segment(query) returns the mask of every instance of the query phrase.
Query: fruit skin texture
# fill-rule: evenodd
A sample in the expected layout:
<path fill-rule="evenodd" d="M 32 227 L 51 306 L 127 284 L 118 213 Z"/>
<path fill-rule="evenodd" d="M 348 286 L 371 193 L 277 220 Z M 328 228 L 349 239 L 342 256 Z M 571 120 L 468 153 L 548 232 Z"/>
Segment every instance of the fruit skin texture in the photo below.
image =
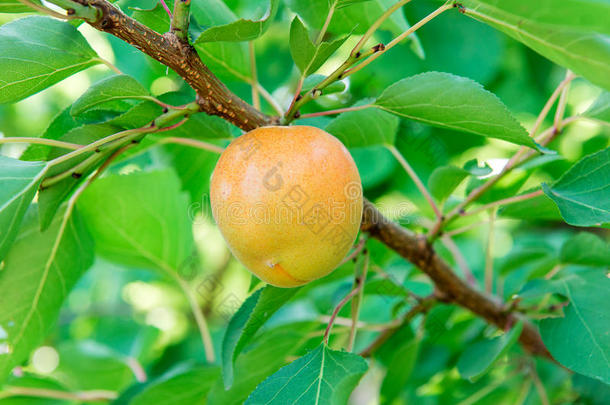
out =
<path fill-rule="evenodd" d="M 313 127 L 303 126 L 279 127 L 261 127 L 241 136 L 231 143 L 220 157 L 213 174 L 210 187 L 212 212 L 222 234 L 234 255 L 253 273 L 265 282 L 280 287 L 296 287 L 329 274 L 347 254 L 357 235 L 361 221 L 363 204 L 361 180 L 356 166 L 350 154 L 340 141 L 324 131 Z"/>

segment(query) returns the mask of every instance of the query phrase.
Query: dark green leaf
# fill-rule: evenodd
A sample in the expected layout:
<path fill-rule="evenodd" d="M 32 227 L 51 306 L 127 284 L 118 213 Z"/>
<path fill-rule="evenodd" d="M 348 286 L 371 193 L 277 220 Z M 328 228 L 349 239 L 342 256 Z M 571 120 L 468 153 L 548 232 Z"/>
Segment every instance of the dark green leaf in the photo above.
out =
<path fill-rule="evenodd" d="M 0 81 L 0 103 L 15 102 L 38 92 L 82 70 L 99 63 L 97 56 L 80 33 L 70 24 L 47 17 L 37 16 L 30 16 L 0 26 L 0 71 L 3 72 Z"/>
<path fill-rule="evenodd" d="M 131 266 L 156 269 L 164 271 L 177 271 L 191 253 L 193 241 L 191 227 L 191 219 L 188 214 L 188 198 L 181 192 L 178 178 L 171 170 L 150 172 L 138 172 L 127 175 L 114 175 L 96 180 L 80 197 L 78 204 L 81 209 L 96 242 L 96 250 L 108 259 Z"/>
<path fill-rule="evenodd" d="M 269 0 L 269 8 L 264 17 L 256 21 L 244 19 L 240 19 L 229 24 L 212 27 L 204 31 L 197 39 L 196 43 L 223 41 L 249 41 L 260 37 L 267 29 L 275 17 L 279 4 L 279 0 Z"/>
<path fill-rule="evenodd" d="M 428 72 L 398 81 L 386 89 L 374 104 L 382 109 L 413 120 L 436 126 L 473 133 L 482 136 L 500 139 L 520 145 L 536 147 L 534 142 L 501 101 L 493 94 L 484 89 L 481 85 L 469 79 L 445 73 L 433 72 Z"/>
<path fill-rule="evenodd" d="M 350 394 L 369 367 L 365 360 L 355 354 L 332 350 L 322 343 L 314 350 L 284 367 L 261 383 L 246 401 L 246 405 L 271 404 L 299 404 L 338 405 L 347 403 Z"/>
<path fill-rule="evenodd" d="M 555 359 L 567 368 L 587 376 L 601 380 L 610 385 L 610 335 L 607 330 L 610 323 L 610 312 L 608 304 L 608 291 L 610 291 L 610 280 L 603 271 L 588 271 L 576 277 L 572 277 L 562 280 L 563 294 L 569 299 L 570 303 L 564 310 L 565 316 L 561 318 L 543 319 L 540 324 L 540 331 L 545 344 Z"/>
<path fill-rule="evenodd" d="M 233 367 L 236 359 L 245 346 L 265 322 L 285 303 L 300 289 L 296 288 L 279 288 L 269 285 L 255 292 L 247 299 L 233 316 L 230 321 L 224 336 L 222 346 L 222 357 L 223 377 L 224 383 L 226 388 L 230 388 L 233 383 Z"/>
<path fill-rule="evenodd" d="M 33 349 L 42 343 L 57 319 L 61 305 L 69 292 L 77 281 L 93 261 L 93 243 L 78 212 L 65 210 L 54 220 L 46 231 L 40 233 L 38 226 L 37 210 L 33 207 L 26 214 L 21 231 L 4 261 L 4 266 L 0 274 L 0 331 L 5 339 L 0 344 L 10 355 L 0 355 L 0 381 L 4 379 L 13 368 L 25 360 Z"/>
<path fill-rule="evenodd" d="M 148 90 L 142 86 L 139 82 L 130 76 L 126 75 L 114 75 L 98 82 L 93 85 L 73 103 L 70 111 L 73 116 L 77 116 L 94 107 L 100 104 L 111 101 L 125 99 L 137 99 L 150 98 Z"/>
<path fill-rule="evenodd" d="M 564 242 L 560 252 L 560 260 L 565 263 L 572 264 L 577 264 L 595 266 L 606 266 L 610 267 L 610 246 L 595 234 L 582 232 Z"/>
<path fill-rule="evenodd" d="M 505 354 L 506 354 L 512 345 L 516 343 L 521 333 L 523 326 L 522 321 L 514 325 L 510 331 L 499 337 L 479 341 L 467 347 L 460 357 L 457 366 L 461 376 L 471 381 L 475 381 L 488 372 L 496 361 Z"/>
<path fill-rule="evenodd" d="M 153 382 L 131 400 L 130 405 L 146 405 L 150 404 L 167 405 L 202 404 L 206 402 L 207 395 L 212 386 L 218 378 L 220 373 L 218 369 L 213 367 L 197 367 L 189 370 L 171 374 Z"/>
<path fill-rule="evenodd" d="M 391 403 L 400 393 L 404 388 L 407 383 L 415 365 L 419 349 L 421 337 L 414 334 L 410 325 L 406 324 L 399 329 L 379 350 L 379 355 L 386 366 L 387 370 L 381 386 L 381 392 L 382 403 Z"/>
<path fill-rule="evenodd" d="M 442 166 L 435 169 L 430 176 L 428 180 L 428 186 L 432 195 L 440 202 L 444 202 L 461 183 L 465 178 L 471 175 L 476 176 L 481 176 L 489 174 L 492 170 L 486 164 L 482 167 L 479 167 L 476 159 L 468 162 L 461 168 L 454 166 Z"/>
<path fill-rule="evenodd" d="M 325 130 L 339 139 L 349 148 L 374 146 L 379 145 L 393 145 L 395 141 L 399 120 L 396 116 L 381 110 L 374 108 L 366 108 L 366 109 L 342 113 L 327 125 Z M 356 104 L 356 106 L 365 105 L 371 102 L 365 100 Z"/>
<path fill-rule="evenodd" d="M 608 40 L 610 29 L 607 18 L 610 12 L 610 4 L 596 0 L 566 0 L 559 2 L 548 0 L 541 2 L 532 2 L 528 0 L 514 0 L 509 2 L 501 0 L 466 0 L 461 3 L 468 8 L 465 14 L 490 25 L 521 42 L 552 61 L 566 67 L 596 84 L 610 90 L 610 66 L 607 62 L 610 57 L 610 44 Z"/>
<path fill-rule="evenodd" d="M 37 190 L 46 169 L 46 164 L 43 162 L 26 162 L 9 158 L 0 155 L 0 182 L 2 186 L 0 189 L 0 262 L 9 249 L 15 238 L 19 229 L 22 220 Z"/>
<path fill-rule="evenodd" d="M 610 222 L 610 147 L 606 149 L 585 157 L 579 161 L 551 186 L 542 183 L 543 189 L 547 196 L 551 198 L 558 207 L 564 220 L 571 225 L 580 226 L 592 226 Z"/>

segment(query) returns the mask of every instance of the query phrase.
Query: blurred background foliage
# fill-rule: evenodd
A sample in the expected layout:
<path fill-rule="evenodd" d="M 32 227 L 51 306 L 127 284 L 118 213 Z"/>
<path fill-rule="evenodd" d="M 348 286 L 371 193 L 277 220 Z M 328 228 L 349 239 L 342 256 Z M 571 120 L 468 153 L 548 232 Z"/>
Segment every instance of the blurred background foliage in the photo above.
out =
<path fill-rule="evenodd" d="M 123 392 L 115 404 L 128 404 L 155 378 L 178 372 L 186 365 L 204 362 L 200 339 L 187 303 L 173 282 L 144 269 L 119 266 L 99 257 L 66 300 L 57 327 L 44 346 L 35 351 L 24 370 L 34 387 L 42 381 L 50 387 L 59 384 L 72 390 L 102 389 Z M 302 114 L 344 107 L 377 95 L 395 81 L 425 71 L 447 72 L 473 79 L 498 96 L 526 128 L 531 128 L 542 106 L 564 76 L 566 71 L 518 42 L 485 25 L 456 13 L 445 13 L 416 32 L 421 48 L 409 42 L 397 46 L 368 68 L 344 80 L 347 90 L 308 103 Z M 494 330 L 469 312 L 456 307 L 439 305 L 428 315 L 423 336 L 419 336 L 417 321 L 413 325 L 414 346 L 401 353 L 401 341 L 388 348 L 404 356 L 404 377 L 381 392 L 394 398 L 394 404 L 543 404 L 533 374 L 521 371 L 536 369 L 551 404 L 608 404 L 609 386 L 525 355 L 517 345 L 485 375 L 474 382 L 461 378 L 456 366 L 464 349 L 483 336 L 490 336 Z M 210 215 L 207 198 L 209 178 L 218 155 L 178 144 L 149 147 L 112 166 L 109 172 L 122 173 L 173 166 L 188 194 L 197 255 L 190 264 L 198 273 L 194 282 L 210 322 L 217 353 L 228 321 L 256 283 L 242 265 L 232 258 Z M 210 383 L 210 402 L 221 404 L 241 403 L 260 381 L 289 359 L 296 358 L 318 344 L 326 317 L 351 287 L 353 263 L 348 263 L 331 275 L 304 288 L 266 324 L 260 337 L 236 362 L 236 385 L 226 393 L 213 370 L 200 370 Z M 509 300 L 528 280 L 548 273 L 558 262 L 560 248 L 578 232 L 560 221 L 556 208 L 533 212 L 531 206 L 516 204 L 500 213 L 495 225 L 493 258 L 496 271 L 495 293 Z M 395 144 L 425 183 L 435 168 L 450 164 L 460 167 L 473 158 L 486 163 L 496 172 L 517 149 L 517 145 L 400 120 Z M 421 219 L 431 215 L 428 206 L 386 147 L 351 148 L 362 176 L 365 195 L 407 227 L 421 232 Z M 102 64 L 79 73 L 46 90 L 14 104 L 0 105 L 0 134 L 6 137 L 41 136 L 52 120 L 94 83 L 113 74 Z M 609 146 L 609 128 L 579 120 L 550 146 L 561 153 L 529 170 L 518 171 L 493 198 L 505 197 L 557 178 L 581 157 Z M 287 37 L 297 1 L 282 1 L 276 20 L 265 35 L 255 42 L 258 81 L 285 107 L 290 103 L 299 75 L 290 56 Z M 78 28 L 98 53 L 144 85 L 155 96 L 174 91 L 185 101 L 195 95 L 173 72 L 121 41 L 83 24 Z M 453 238 L 481 286 L 488 235 L 485 214 L 454 222 L 454 229 L 480 221 L 478 226 Z M 369 243 L 372 264 L 423 295 L 433 287 L 419 271 L 373 239 Z M 403 297 L 366 293 L 360 319 L 371 326 L 390 322 L 404 301 Z M 387 365 L 376 359 L 352 397 L 353 404 L 377 404 Z M 602 91 L 583 79 L 575 79 L 571 86 L 566 117 L 584 111 Z M 267 9 L 267 1 L 225 0 L 228 7 L 239 17 L 260 17 Z M 212 69 L 238 96 L 251 101 L 250 85 L 213 65 Z M 436 1 L 416 0 L 404 8 L 404 19 L 416 22 L 438 6 Z M 358 38 L 350 38 L 318 73 L 328 74 L 346 57 Z M 116 2 L 125 12 L 159 7 L 156 1 L 120 0 Z M 2 399 L 0 404 L 50 404 L 64 401 Z M 355 349 L 364 349 L 374 336 L 374 331 L 361 331 Z M 22 145 L 4 145 L 1 153 L 17 157 L 23 149 Z M 376 34 L 380 43 L 392 38 L 392 26 Z M 330 118 L 303 119 L 306 124 L 324 127 Z M 450 252 L 438 245 L 442 255 L 460 271 Z M 1 25 L 24 14 L 0 14 Z M 461 196 L 473 186 L 464 181 L 454 195 Z M 319 23 L 317 16 L 303 17 L 308 24 Z M 263 101 L 264 112 L 275 114 L 272 108 Z"/>

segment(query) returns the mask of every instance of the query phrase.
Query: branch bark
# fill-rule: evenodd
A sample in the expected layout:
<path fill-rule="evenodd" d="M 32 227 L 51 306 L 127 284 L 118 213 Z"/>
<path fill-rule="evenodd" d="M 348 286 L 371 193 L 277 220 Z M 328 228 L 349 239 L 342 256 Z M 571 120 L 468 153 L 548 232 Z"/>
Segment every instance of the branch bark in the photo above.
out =
<path fill-rule="evenodd" d="M 451 268 L 435 251 L 433 247 L 423 235 L 415 235 L 384 217 L 375 207 L 372 203 L 365 199 L 361 230 L 368 233 L 392 249 L 426 273 L 434 283 L 439 292 L 443 294 L 443 299 L 457 304 L 480 316 L 490 323 L 504 330 L 508 329 L 517 322 L 517 315 L 505 310 L 502 304 L 469 285 L 455 274 Z M 531 353 L 555 361 L 544 344 L 535 326 L 526 321 L 519 340 L 524 348 Z"/>
<path fill-rule="evenodd" d="M 198 96 L 197 100 L 203 112 L 212 115 L 217 115 L 246 131 L 262 126 L 274 124 L 277 120 L 262 113 L 251 106 L 229 90 L 208 68 L 201 60 L 195 49 L 189 44 L 181 40 L 173 33 L 160 34 L 131 18 L 105 0 L 78 0 L 99 10 L 99 19 L 88 24 L 101 31 L 109 33 L 127 42 L 151 57 L 174 70 L 178 74 L 197 92 Z"/>

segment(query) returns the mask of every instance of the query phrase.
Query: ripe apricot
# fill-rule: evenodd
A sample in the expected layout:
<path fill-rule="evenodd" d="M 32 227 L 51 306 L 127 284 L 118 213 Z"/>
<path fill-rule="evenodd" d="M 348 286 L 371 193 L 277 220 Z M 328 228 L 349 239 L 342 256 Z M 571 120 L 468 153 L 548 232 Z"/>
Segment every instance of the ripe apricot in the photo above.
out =
<path fill-rule="evenodd" d="M 348 252 L 358 233 L 363 207 L 361 180 L 356 166 L 350 154 L 341 142 L 323 130 L 308 126 L 272 127 L 259 128 L 241 136 L 231 143 L 220 157 L 211 179 L 211 203 L 214 217 L 232 253 L 253 273 L 265 282 L 280 287 L 295 287 L 327 275 L 335 268 Z"/>

